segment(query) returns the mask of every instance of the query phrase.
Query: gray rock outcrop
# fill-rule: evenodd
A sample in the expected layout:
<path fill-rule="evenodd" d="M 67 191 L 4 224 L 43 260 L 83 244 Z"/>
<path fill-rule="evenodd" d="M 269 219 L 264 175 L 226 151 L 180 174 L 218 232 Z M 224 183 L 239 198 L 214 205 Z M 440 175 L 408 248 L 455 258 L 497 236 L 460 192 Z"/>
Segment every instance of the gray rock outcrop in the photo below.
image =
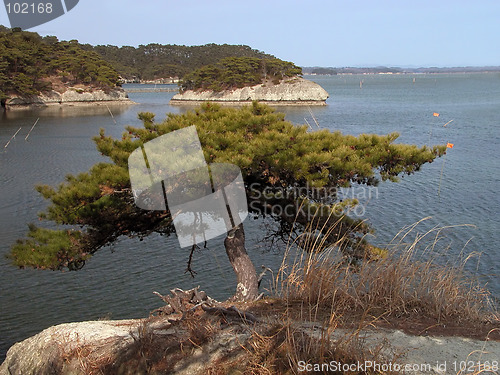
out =
<path fill-rule="evenodd" d="M 5 104 L 7 108 L 12 108 L 28 106 L 67 105 L 92 104 L 97 103 L 122 103 L 124 104 L 133 103 L 128 97 L 127 93 L 121 89 L 115 89 L 107 92 L 100 90 L 87 91 L 79 88 L 69 88 L 62 93 L 53 90 L 48 92 L 37 95 L 26 97 L 14 97 L 6 101 Z"/>
<path fill-rule="evenodd" d="M 63 324 L 49 328 L 34 336 L 14 345 L 9 349 L 6 359 L 0 367 L 0 375 L 46 375 L 50 374 L 73 375 L 86 375 L 96 373 L 111 373 L 123 375 L 139 375 L 164 372 L 149 371 L 143 360 L 137 360 L 137 353 L 147 350 L 158 350 L 161 355 L 162 344 L 168 361 L 169 373 L 180 375 L 203 374 L 205 368 L 214 365 L 218 360 L 234 350 L 241 349 L 241 344 L 251 337 L 250 333 L 235 332 L 229 327 L 216 334 L 200 347 L 190 347 L 189 342 L 185 342 L 185 355 L 175 355 L 182 352 L 179 345 L 185 341 L 186 329 L 178 325 L 173 326 L 165 319 L 152 322 L 145 319 L 136 320 L 108 321 L 94 321 Z"/>
<path fill-rule="evenodd" d="M 85 369 L 81 358 L 91 356 L 96 359 L 101 358 L 116 357 L 118 353 L 130 345 L 134 340 L 132 335 L 140 325 L 140 320 L 123 320 L 121 321 L 94 321 L 62 324 L 48 328 L 40 333 L 14 345 L 9 349 L 6 359 L 0 368 L 0 375 L 17 374 L 21 375 L 56 374 L 85 374 Z"/>
<path fill-rule="evenodd" d="M 269 102 L 273 104 L 285 105 L 289 104 L 296 105 L 325 105 L 325 102 L 329 96 L 328 92 L 322 88 L 319 84 L 299 77 L 283 80 L 276 84 L 269 82 L 249 87 L 240 88 L 219 92 L 215 92 L 210 90 L 204 91 L 198 91 L 188 90 L 173 97 L 170 104 L 180 104 L 204 102 L 208 101 L 224 103 L 247 103 L 255 100 L 263 102 Z"/>

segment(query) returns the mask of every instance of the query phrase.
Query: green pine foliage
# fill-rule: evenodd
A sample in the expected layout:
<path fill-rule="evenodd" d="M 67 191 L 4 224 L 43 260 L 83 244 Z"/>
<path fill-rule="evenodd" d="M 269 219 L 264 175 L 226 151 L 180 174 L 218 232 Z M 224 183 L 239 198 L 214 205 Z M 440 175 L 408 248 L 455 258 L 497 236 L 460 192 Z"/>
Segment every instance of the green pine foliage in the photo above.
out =
<path fill-rule="evenodd" d="M 76 270 L 79 266 L 83 265 L 85 260 L 89 257 L 85 252 L 79 250 L 78 242 L 81 236 L 80 232 L 72 230 L 51 230 L 37 227 L 30 223 L 29 227 L 28 240 L 18 240 L 16 247 L 17 251 L 14 260 L 15 264 L 20 267 L 30 267 L 44 269 L 56 269 L 61 270 L 67 268 L 71 270 Z"/>
<path fill-rule="evenodd" d="M 289 77 L 294 77 L 302 74 L 301 68 L 290 62 L 283 61 L 275 58 L 270 59 L 268 58 L 261 59 L 254 57 L 229 57 L 219 61 L 218 63 L 204 66 L 190 73 L 186 74 L 179 83 L 181 91 L 192 90 L 212 90 L 218 92 L 223 90 L 248 86 L 252 86 L 263 82 L 266 80 L 272 80 L 276 84 L 282 79 Z"/>
<path fill-rule="evenodd" d="M 367 224 L 345 214 L 348 208 L 357 205 L 355 200 L 337 201 L 335 189 L 353 184 L 375 185 L 380 180 L 397 181 L 399 176 L 416 172 L 425 164 L 444 154 L 447 146 L 422 147 L 394 143 L 399 135 L 395 133 L 383 136 L 363 134 L 357 137 L 327 130 L 311 131 L 305 126 L 295 126 L 268 106 L 256 103 L 240 108 L 229 108 L 207 103 L 192 111 L 182 114 L 169 114 L 164 122 L 155 122 L 153 113 L 143 113 L 139 115 L 144 127 L 128 127 L 121 139 L 114 139 L 102 132 L 94 139 L 99 151 L 111 160 L 107 163 L 96 164 L 88 172 L 69 177 L 57 187 L 37 186 L 38 191 L 52 203 L 40 217 L 60 225 L 69 225 L 72 230 L 57 231 L 30 226 L 28 238 L 17 242 L 13 247 L 10 256 L 19 267 L 61 268 L 78 269 L 97 250 L 123 236 L 143 237 L 155 232 L 167 235 L 174 233 L 170 211 L 149 211 L 138 209 L 134 204 L 128 172 L 128 158 L 131 152 L 141 145 L 159 136 L 192 125 L 196 127 L 207 163 L 231 163 L 240 167 L 245 182 L 250 212 L 256 215 L 273 217 L 285 234 L 306 227 L 312 215 L 321 222 L 317 235 L 322 236 L 327 242 L 342 247 L 350 256 L 362 258 L 371 247 L 361 238 L 371 229 Z M 333 222 L 337 224 L 334 231 L 322 232 L 321 227 L 332 227 Z M 290 207 L 286 215 L 276 208 Z M 329 191 L 324 196 L 318 195 L 318 191 Z"/>
<path fill-rule="evenodd" d="M 53 82 L 59 82 L 64 85 L 70 85 L 83 84 L 95 88 L 113 89 L 119 82 L 119 76 L 115 69 L 101 58 L 97 53 L 83 50 L 77 41 L 60 42 L 54 37 L 47 37 L 43 38 L 36 33 L 10 29 L 0 26 L 0 100 L 4 100 L 12 96 L 27 96 L 34 95 L 53 89 Z"/>

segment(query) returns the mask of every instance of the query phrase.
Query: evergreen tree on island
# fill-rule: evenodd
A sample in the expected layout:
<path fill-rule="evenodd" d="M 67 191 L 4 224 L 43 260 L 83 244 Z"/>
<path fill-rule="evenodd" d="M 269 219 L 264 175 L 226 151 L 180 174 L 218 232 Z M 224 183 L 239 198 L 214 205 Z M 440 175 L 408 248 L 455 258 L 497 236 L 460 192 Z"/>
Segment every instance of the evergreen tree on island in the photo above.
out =
<path fill-rule="evenodd" d="M 266 82 L 268 80 L 275 84 L 279 83 L 283 78 L 290 78 L 302 75 L 302 69 L 291 62 L 285 61 L 275 58 L 237 57 L 229 57 L 221 60 L 215 64 L 206 65 L 187 74 L 179 82 L 180 91 L 183 92 L 187 90 L 212 90 L 218 92 L 225 90 L 255 85 Z"/>
<path fill-rule="evenodd" d="M 283 235 L 305 228 L 312 215 L 318 221 L 316 235 L 326 244 L 339 247 L 350 259 L 363 259 L 373 254 L 373 247 L 362 238 L 371 228 L 364 222 L 345 214 L 358 203 L 354 200 L 339 201 L 334 193 L 319 197 L 317 191 L 331 192 L 340 187 L 348 187 L 352 184 L 375 185 L 381 180 L 397 181 L 399 176 L 416 172 L 425 164 L 444 154 L 447 146 L 422 147 L 394 143 L 398 136 L 397 132 L 384 136 L 363 134 L 357 137 L 327 130 L 309 131 L 307 127 L 294 125 L 268 106 L 256 103 L 237 109 L 207 103 L 183 115 L 169 114 L 164 122 L 155 122 L 153 113 L 139 113 L 144 127 L 127 127 L 121 139 L 114 139 L 102 132 L 94 138 L 98 151 L 109 158 L 109 162 L 96 163 L 88 172 L 69 177 L 57 187 L 37 186 L 37 190 L 52 203 L 39 217 L 61 225 L 70 225 L 71 229 L 48 229 L 30 225 L 27 239 L 18 240 L 9 254 L 16 266 L 56 270 L 78 270 L 98 250 L 124 236 L 143 238 L 153 233 L 168 235 L 175 233 L 170 210 L 154 211 L 142 210 L 135 205 L 128 170 L 128 157 L 136 149 L 147 142 L 175 130 L 195 125 L 207 163 L 228 163 L 237 165 L 242 171 L 250 214 L 273 217 Z M 236 274 L 238 285 L 234 300 L 254 300 L 258 295 L 258 282 L 255 269 L 246 251 L 244 229 L 242 225 L 232 229 L 224 241 L 226 252 Z M 286 194 L 287 191 L 300 191 L 300 194 Z M 186 252 L 186 260 L 194 254 Z"/>

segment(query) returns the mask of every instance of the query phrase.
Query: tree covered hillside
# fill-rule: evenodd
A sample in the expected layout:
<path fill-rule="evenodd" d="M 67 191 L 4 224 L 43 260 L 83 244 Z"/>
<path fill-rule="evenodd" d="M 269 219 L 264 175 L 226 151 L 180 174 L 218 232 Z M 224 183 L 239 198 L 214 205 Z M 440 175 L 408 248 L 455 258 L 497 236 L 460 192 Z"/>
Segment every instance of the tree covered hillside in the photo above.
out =
<path fill-rule="evenodd" d="M 9 29 L 0 25 L 0 98 L 3 102 L 11 96 L 24 96 L 35 95 L 53 89 L 59 90 L 67 86 L 82 84 L 96 88 L 110 89 L 116 86 L 119 81 L 119 76 L 116 70 L 109 63 L 105 61 L 95 52 L 82 49 L 77 41 L 59 41 L 55 36 L 42 37 L 37 33 L 22 31 L 18 29 Z"/>
<path fill-rule="evenodd" d="M 84 49 L 96 52 L 107 61 L 111 63 L 121 76 L 129 79 L 134 78 L 147 80 L 170 77 L 182 77 L 186 74 L 203 66 L 214 64 L 227 57 L 240 57 L 273 58 L 273 56 L 244 45 L 212 44 L 197 46 L 165 45 L 153 43 L 146 45 L 140 45 L 140 47 L 104 45 L 93 46 L 88 44 L 82 45 Z"/>

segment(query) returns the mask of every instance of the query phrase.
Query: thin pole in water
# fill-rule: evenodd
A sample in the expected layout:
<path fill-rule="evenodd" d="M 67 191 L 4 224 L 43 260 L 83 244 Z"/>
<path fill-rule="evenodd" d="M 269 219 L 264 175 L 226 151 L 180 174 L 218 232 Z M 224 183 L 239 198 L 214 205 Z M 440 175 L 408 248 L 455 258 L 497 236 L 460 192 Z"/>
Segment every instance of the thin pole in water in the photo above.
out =
<path fill-rule="evenodd" d="M 311 130 L 313 130 L 312 126 L 311 126 L 306 118 L 304 118 L 305 121 Z"/>
<path fill-rule="evenodd" d="M 5 148 L 7 148 L 10 143 L 15 137 L 19 132 L 21 130 L 21 126 L 17 131 L 11 138 L 4 147 Z"/>
<path fill-rule="evenodd" d="M 108 105 L 106 103 L 106 106 L 115 124 L 117 124 L 117 123 Z"/>
<path fill-rule="evenodd" d="M 318 128 L 319 130 L 320 128 L 320 126 L 312 111 L 310 106 L 308 106 L 309 113 L 311 114 L 313 120 Z"/>
<path fill-rule="evenodd" d="M 25 140 L 26 142 L 31 132 L 34 128 L 38 122 L 39 120 L 39 118 L 37 118 L 37 119 L 30 130 L 25 138 Z"/>

